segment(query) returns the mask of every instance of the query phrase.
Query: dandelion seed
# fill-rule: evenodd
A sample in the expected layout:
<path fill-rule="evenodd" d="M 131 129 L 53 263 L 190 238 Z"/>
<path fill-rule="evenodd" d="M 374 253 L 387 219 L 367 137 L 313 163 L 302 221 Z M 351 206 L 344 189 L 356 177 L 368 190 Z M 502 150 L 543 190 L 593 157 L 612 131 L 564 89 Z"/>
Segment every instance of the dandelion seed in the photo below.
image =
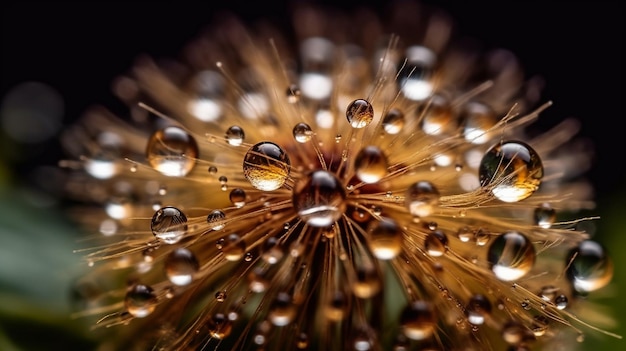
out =
<path fill-rule="evenodd" d="M 567 347 L 590 330 L 612 334 L 576 317 L 574 311 L 585 303 L 580 297 L 608 285 L 614 269 L 605 249 L 574 226 L 585 219 L 557 222 L 561 203 L 568 202 L 568 210 L 581 208 L 590 200 L 575 191 L 565 191 L 568 169 L 553 170 L 555 150 L 566 148 L 576 129 L 565 123 L 558 138 L 529 138 L 525 130 L 550 103 L 536 106 L 513 57 L 504 51 L 487 52 L 483 63 L 460 59 L 466 55 L 448 35 L 451 26 L 443 16 L 424 17 L 426 28 L 412 27 L 414 36 L 396 37 L 393 28 L 411 24 L 389 21 L 390 28 L 374 24 L 367 37 L 351 36 L 343 24 L 359 20 L 379 24 L 372 14 L 351 14 L 350 21 L 305 5 L 294 13 L 297 41 L 294 48 L 280 37 L 267 38 L 230 17 L 191 45 L 182 77 L 149 60 L 140 61 L 125 80 L 142 91 L 124 100 L 157 118 L 126 123 L 103 110 L 93 111 L 83 123 L 91 128 L 67 130 L 66 143 L 84 142 L 84 149 L 74 155 L 84 166 L 70 168 L 69 194 L 88 203 L 101 203 L 103 210 L 83 217 L 106 242 L 85 254 L 97 281 L 113 290 L 91 298 L 91 311 L 118 336 L 102 341 L 114 348 L 192 350 L 380 350 L 486 350 Z M 416 10 L 409 3 L 395 14 Z M 103 141 L 115 139 L 116 148 Z"/>

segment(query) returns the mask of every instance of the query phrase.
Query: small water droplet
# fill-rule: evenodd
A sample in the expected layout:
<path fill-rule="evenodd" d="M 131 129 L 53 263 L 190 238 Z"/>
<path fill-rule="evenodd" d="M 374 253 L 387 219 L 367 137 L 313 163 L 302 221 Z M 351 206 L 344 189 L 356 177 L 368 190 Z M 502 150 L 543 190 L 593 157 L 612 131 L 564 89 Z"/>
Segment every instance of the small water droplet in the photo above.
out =
<path fill-rule="evenodd" d="M 231 261 L 240 261 L 244 256 L 246 251 L 246 247 L 245 242 L 241 239 L 239 235 L 235 234 L 230 234 L 226 239 L 222 248 L 222 251 L 226 260 Z"/>
<path fill-rule="evenodd" d="M 211 337 L 215 339 L 222 340 L 228 336 L 229 336 L 232 330 L 232 321 L 229 320 L 225 314 L 221 313 L 215 313 L 212 317 L 207 323 L 207 328 Z"/>
<path fill-rule="evenodd" d="M 287 88 L 286 93 L 287 101 L 292 104 L 296 103 L 300 100 L 301 96 L 301 91 L 297 85 L 293 84 L 292 84 Z"/>
<path fill-rule="evenodd" d="M 404 113 L 400 110 L 396 108 L 391 108 L 383 118 L 382 123 L 384 131 L 388 134 L 393 135 L 400 133 L 405 123 Z"/>
<path fill-rule="evenodd" d="M 385 260 L 389 260 L 397 256 L 402 251 L 403 233 L 400 227 L 393 219 L 387 218 L 381 218 L 380 220 L 371 223 L 368 229 L 368 243 L 371 251 L 378 259 Z"/>
<path fill-rule="evenodd" d="M 151 221 L 151 230 L 155 237 L 168 244 L 174 244 L 180 241 L 187 231 L 187 219 L 184 213 L 175 207 L 169 206 L 165 206 L 156 211 Z"/>
<path fill-rule="evenodd" d="M 440 230 L 435 230 L 428 234 L 425 240 L 425 249 L 428 254 L 433 257 L 438 257 L 443 255 L 447 251 L 447 247 L 448 241 L 447 236 Z"/>
<path fill-rule="evenodd" d="M 366 146 L 356 155 L 354 163 L 355 171 L 358 178 L 362 181 L 369 184 L 378 182 L 388 174 L 388 163 L 387 158 L 381 149 L 375 146 Z"/>
<path fill-rule="evenodd" d="M 239 208 L 243 207 L 246 203 L 246 194 L 244 190 L 240 188 L 234 188 L 230 193 L 229 198 L 231 202 L 235 207 Z"/>
<path fill-rule="evenodd" d="M 492 266 L 492 270 L 498 279 L 505 281 L 513 281 L 519 279 L 530 271 L 533 267 L 536 254 L 532 243 L 523 235 L 514 231 L 508 231 L 497 237 L 488 249 L 488 261 Z"/>
<path fill-rule="evenodd" d="M 281 327 L 288 325 L 292 322 L 296 315 L 297 311 L 290 295 L 283 292 L 279 292 L 276 297 L 269 309 L 268 318 L 273 325 Z"/>
<path fill-rule="evenodd" d="M 249 149 L 244 157 L 243 168 L 244 175 L 254 188 L 261 190 L 266 191 L 272 191 L 281 187 L 285 182 L 290 172 L 290 161 L 288 156 L 281 147 L 271 142 L 265 141 L 256 144 Z"/>
<path fill-rule="evenodd" d="M 468 242 L 472 241 L 473 238 L 474 240 L 474 231 L 470 228 L 466 226 L 465 226 L 463 227 L 462 227 L 458 230 L 457 235 L 460 241 L 463 242 Z"/>
<path fill-rule="evenodd" d="M 171 283 L 180 286 L 189 285 L 193 280 L 194 275 L 199 269 L 199 264 L 194 254 L 189 250 L 185 248 L 177 248 L 169 253 L 165 261 L 165 271 L 167 276 Z"/>
<path fill-rule="evenodd" d="M 431 215 L 434 211 L 439 202 L 440 195 L 438 190 L 431 182 L 425 181 L 419 181 L 409 186 L 405 194 L 405 204 L 413 216 L 424 217 Z"/>
<path fill-rule="evenodd" d="M 528 145 L 519 141 L 507 141 L 493 146 L 486 152 L 481 161 L 479 168 L 479 176 L 481 186 L 485 187 L 489 186 L 491 191 L 495 197 L 504 202 L 516 202 L 527 198 L 533 194 L 538 188 L 541 182 L 543 175 L 543 166 L 538 154 Z"/>
<path fill-rule="evenodd" d="M 213 166 L 210 166 L 208 169 L 209 174 L 214 175 L 218 172 L 218 171 L 217 167 Z"/>
<path fill-rule="evenodd" d="M 292 133 L 294 138 L 298 143 L 305 143 L 309 142 L 312 138 L 314 133 L 309 125 L 305 123 L 299 123 L 294 126 Z"/>
<path fill-rule="evenodd" d="M 538 337 L 545 335 L 548 329 L 548 326 L 549 322 L 548 318 L 543 315 L 538 315 L 533 318 L 533 322 L 531 328 L 532 331 L 535 336 Z"/>
<path fill-rule="evenodd" d="M 227 130 L 225 136 L 225 138 L 228 144 L 232 146 L 241 146 L 245 138 L 245 134 L 243 129 L 239 126 L 233 125 L 235 126 L 230 126 Z"/>
<path fill-rule="evenodd" d="M 490 140 L 493 133 L 489 130 L 495 126 L 496 120 L 495 113 L 489 106 L 479 102 L 469 102 L 464 107 L 460 118 L 463 122 L 463 133 L 465 140 L 474 144 L 483 144 Z"/>
<path fill-rule="evenodd" d="M 544 229 L 549 229 L 554 223 L 556 219 L 556 211 L 547 203 L 543 203 L 535 209 L 533 214 L 534 216 L 534 220 L 535 224 Z"/>
<path fill-rule="evenodd" d="M 375 295 L 380 291 L 382 284 L 381 280 L 376 270 L 372 268 L 358 267 L 356 273 L 356 279 L 352 283 L 352 291 L 355 296 L 359 298 L 365 299 L 369 299 Z"/>
<path fill-rule="evenodd" d="M 441 95 L 434 95 L 418 108 L 417 115 L 421 117 L 421 128 L 424 133 L 431 135 L 441 135 L 447 133 L 456 128 L 456 119 L 448 99 Z"/>
<path fill-rule="evenodd" d="M 357 129 L 364 128 L 372 122 L 374 115 L 373 107 L 369 101 L 362 99 L 357 99 L 350 103 L 346 111 L 346 116 L 348 121 L 352 127 Z"/>
<path fill-rule="evenodd" d="M 400 322 L 404 335 L 410 339 L 415 340 L 423 340 L 429 338 L 433 333 L 437 322 L 433 306 L 429 302 L 423 301 L 414 301 L 404 308 L 400 317 Z"/>
<path fill-rule="evenodd" d="M 215 297 L 216 301 L 220 302 L 224 302 L 226 300 L 227 296 L 226 292 L 221 290 L 217 292 L 216 291 Z"/>
<path fill-rule="evenodd" d="M 566 295 L 562 294 L 555 298 L 554 302 L 556 306 L 559 310 L 562 310 L 566 308 L 568 304 L 568 299 Z"/>
<path fill-rule="evenodd" d="M 155 309 L 158 301 L 153 289 L 147 285 L 137 284 L 130 288 L 125 296 L 124 302 L 127 312 L 131 314 L 133 317 L 140 318 L 148 317 Z"/>
<path fill-rule="evenodd" d="M 317 170 L 310 173 L 298 181 L 294 189 L 292 199 L 294 207 L 297 211 L 301 219 L 311 226 L 320 227 L 326 227 L 331 225 L 341 217 L 345 211 L 346 207 L 345 201 L 346 195 L 342 184 L 333 173 L 323 170 Z"/>
<path fill-rule="evenodd" d="M 184 130 L 178 127 L 171 126 L 156 131 L 150 138 L 147 145 L 146 154 L 147 159 L 150 165 L 156 170 L 167 176 L 180 177 L 187 175 L 195 166 L 198 155 L 198 146 L 194 138 Z"/>
<path fill-rule="evenodd" d="M 581 293 L 587 293 L 601 288 L 608 284 L 611 280 L 613 275 L 613 264 L 602 245 L 592 240 L 583 240 L 578 246 L 570 251 L 566 259 L 567 269 L 566 274 L 573 286 L 575 290 Z"/>
<path fill-rule="evenodd" d="M 470 324 L 475 325 L 481 325 L 484 323 L 487 316 L 491 311 L 491 303 L 485 296 L 480 294 L 476 294 L 471 297 L 465 310 L 467 320 Z"/>
<path fill-rule="evenodd" d="M 226 216 L 225 215 L 222 211 L 218 210 L 213 210 L 207 217 L 207 222 L 211 227 L 211 229 L 215 230 L 215 231 L 223 229 L 225 227 L 225 223 L 223 222 Z"/>

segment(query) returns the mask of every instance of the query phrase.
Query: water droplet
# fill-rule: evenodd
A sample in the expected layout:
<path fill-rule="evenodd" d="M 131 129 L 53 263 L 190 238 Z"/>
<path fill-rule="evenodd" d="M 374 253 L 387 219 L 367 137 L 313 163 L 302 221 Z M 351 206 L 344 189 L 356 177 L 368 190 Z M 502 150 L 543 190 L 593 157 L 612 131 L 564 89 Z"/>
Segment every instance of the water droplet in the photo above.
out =
<path fill-rule="evenodd" d="M 378 182 L 387 175 L 388 169 L 388 162 L 386 156 L 380 148 L 375 146 L 366 146 L 356 155 L 354 163 L 356 175 L 362 181 L 369 184 Z"/>
<path fill-rule="evenodd" d="M 458 230 L 457 235 L 458 237 L 461 242 L 470 242 L 473 238 L 474 240 L 474 231 L 470 228 L 466 226 L 464 226 Z"/>
<path fill-rule="evenodd" d="M 226 239 L 222 248 L 222 251 L 226 260 L 231 261 L 240 261 L 243 257 L 245 253 L 246 249 L 245 242 L 241 239 L 239 235 L 235 234 L 230 234 Z"/>
<path fill-rule="evenodd" d="M 256 144 L 249 149 L 244 157 L 243 168 L 244 175 L 254 188 L 261 190 L 266 191 L 272 191 L 281 187 L 285 182 L 290 172 L 290 161 L 288 156 L 281 147 L 271 142 L 265 141 Z"/>
<path fill-rule="evenodd" d="M 400 110 L 396 108 L 392 108 L 392 109 L 388 111 L 386 115 L 383 117 L 382 124 L 384 130 L 387 134 L 394 135 L 400 133 L 405 123 L 404 113 Z"/>
<path fill-rule="evenodd" d="M 346 111 L 346 116 L 348 121 L 352 127 L 357 129 L 364 128 L 372 122 L 374 115 L 373 107 L 369 101 L 362 99 L 357 99 L 350 103 Z"/>
<path fill-rule="evenodd" d="M 502 331 L 502 337 L 507 344 L 516 345 L 521 343 L 524 339 L 526 332 L 526 328 L 518 322 L 513 321 L 509 321 L 503 326 Z"/>
<path fill-rule="evenodd" d="M 556 306 L 559 310 L 562 310 L 566 308 L 568 304 L 568 299 L 566 295 L 561 294 L 555 298 L 554 302 Z"/>
<path fill-rule="evenodd" d="M 554 223 L 556 219 L 556 211 L 547 203 L 543 203 L 534 210 L 534 219 L 535 223 L 540 227 L 545 229 L 549 229 Z"/>
<path fill-rule="evenodd" d="M 107 179 L 111 178 L 119 173 L 120 169 L 120 165 L 116 162 L 114 158 L 103 153 L 98 154 L 86 160 L 83 166 L 86 172 L 93 177 L 97 179 Z"/>
<path fill-rule="evenodd" d="M 266 271 L 261 267 L 255 267 L 252 271 L 248 276 L 249 283 L 249 287 L 252 292 L 258 293 L 262 293 L 266 291 L 269 286 L 269 280 L 265 279 L 265 275 Z"/>
<path fill-rule="evenodd" d="M 491 139 L 491 134 L 490 129 L 494 127 L 496 120 L 494 111 L 488 106 L 482 103 L 476 102 L 470 102 L 465 105 L 460 119 L 463 121 L 463 133 L 465 140 L 474 144 L 483 144 Z"/>
<path fill-rule="evenodd" d="M 541 182 L 543 175 L 543 166 L 538 154 L 528 145 L 519 141 L 507 141 L 493 146 L 486 152 L 481 161 L 479 168 L 480 185 L 484 187 L 489 186 L 494 196 L 500 200 L 506 202 L 517 202 L 529 197 L 537 190 Z"/>
<path fill-rule="evenodd" d="M 326 227 L 331 225 L 340 218 L 346 209 L 345 199 L 346 195 L 343 186 L 333 173 L 323 170 L 317 170 L 310 173 L 298 181 L 294 189 L 292 198 L 293 204 L 301 219 L 311 226 L 318 227 Z"/>
<path fill-rule="evenodd" d="M 156 170 L 167 176 L 180 177 L 187 175 L 195 166 L 198 155 L 198 146 L 194 138 L 185 131 L 178 127 L 171 126 L 156 131 L 150 138 L 147 145 L 146 154 L 147 159 L 150 165 Z"/>
<path fill-rule="evenodd" d="M 520 305 L 523 309 L 527 311 L 531 309 L 531 307 L 530 300 L 526 298 L 524 301 L 522 301 Z"/>
<path fill-rule="evenodd" d="M 215 231 L 223 229 L 225 227 L 225 223 L 223 222 L 226 216 L 225 215 L 222 211 L 218 210 L 213 210 L 207 217 L 207 222 L 211 227 Z"/>
<path fill-rule="evenodd" d="M 217 167 L 213 166 L 210 166 L 208 169 L 209 174 L 214 175 L 216 174 L 218 170 Z"/>
<path fill-rule="evenodd" d="M 405 193 L 405 204 L 413 216 L 424 217 L 431 215 L 438 204 L 440 195 L 436 187 L 431 183 L 427 181 L 418 181 L 410 186 Z"/>
<path fill-rule="evenodd" d="M 292 302 L 292 297 L 288 294 L 280 291 L 277 295 L 271 306 L 269 311 L 268 318 L 274 325 L 279 327 L 288 325 L 292 322 L 296 315 L 297 310 Z"/>
<path fill-rule="evenodd" d="M 368 229 L 369 238 L 368 243 L 371 251 L 378 259 L 385 260 L 389 260 L 397 256 L 402 251 L 403 233 L 400 227 L 393 219 L 387 218 L 381 218 L 380 220 L 372 223 Z"/>
<path fill-rule="evenodd" d="M 325 298 L 327 299 L 325 306 L 324 314 L 327 319 L 333 321 L 340 321 L 344 319 L 347 315 L 349 306 L 347 297 L 343 292 L 339 291 L 335 291 Z"/>
<path fill-rule="evenodd" d="M 488 262 L 492 265 L 492 269 L 498 279 L 505 281 L 513 281 L 519 279 L 530 271 L 533 267 L 536 254 L 532 243 L 523 235 L 514 231 L 508 231 L 497 237 L 490 246 L 488 250 Z"/>
<path fill-rule="evenodd" d="M 132 206 L 127 197 L 113 197 L 106 203 L 105 207 L 105 211 L 110 218 L 119 220 L 131 217 L 132 210 Z"/>
<path fill-rule="evenodd" d="M 466 316 L 468 322 L 474 325 L 481 325 L 484 323 L 487 316 L 491 311 L 491 304 L 489 300 L 484 296 L 480 294 L 476 294 L 471 297 L 465 310 Z"/>
<path fill-rule="evenodd" d="M 489 242 L 490 238 L 490 234 L 485 230 L 481 228 L 478 228 L 474 234 L 476 246 L 484 246 Z"/>
<path fill-rule="evenodd" d="M 531 329 L 533 333 L 536 337 L 539 337 L 545 335 L 547 331 L 549 322 L 548 318 L 543 315 L 538 315 L 533 318 L 533 323 L 531 327 Z"/>
<path fill-rule="evenodd" d="M 239 126 L 233 125 L 235 126 L 230 126 L 227 130 L 225 136 L 225 138 L 229 145 L 234 146 L 239 146 L 243 143 L 245 136 L 244 130 Z"/>
<path fill-rule="evenodd" d="M 287 88 L 286 93 L 287 101 L 292 104 L 297 103 L 300 99 L 302 93 L 298 86 L 294 84 L 292 84 Z"/>
<path fill-rule="evenodd" d="M 168 244 L 174 244 L 180 241 L 187 231 L 187 219 L 184 213 L 175 207 L 167 206 L 156 211 L 151 221 L 151 229 L 154 236 Z"/>
<path fill-rule="evenodd" d="M 309 142 L 312 138 L 314 134 L 311 128 L 308 124 L 304 123 L 299 123 L 294 126 L 292 133 L 295 140 L 300 143 L 305 143 Z"/>
<path fill-rule="evenodd" d="M 440 230 L 435 230 L 428 234 L 425 240 L 425 247 L 426 251 L 429 255 L 433 257 L 437 257 L 442 256 L 446 252 L 447 248 L 448 240 L 446 235 Z"/>
<path fill-rule="evenodd" d="M 583 240 L 578 246 L 570 251 L 567 257 L 566 264 L 568 264 L 566 273 L 575 290 L 581 293 L 587 293 L 601 288 L 608 284 L 611 280 L 613 275 L 613 264 L 602 245 L 594 241 L 588 240 Z"/>
<path fill-rule="evenodd" d="M 429 302 L 423 301 L 414 301 L 404 308 L 400 317 L 400 321 L 404 335 L 413 340 L 423 340 L 430 337 L 432 335 L 436 325 L 436 318 L 434 308 Z"/>
<path fill-rule="evenodd" d="M 405 97 L 411 100 L 420 101 L 427 99 L 432 93 L 434 88 L 432 80 L 434 73 L 434 67 L 436 63 L 436 54 L 431 50 L 425 47 L 424 46 L 411 46 L 406 49 L 406 62 L 401 63 L 403 65 L 399 71 L 397 80 L 399 88 Z"/>
<path fill-rule="evenodd" d="M 244 206 L 246 202 L 246 194 L 244 190 L 240 188 L 234 188 L 230 193 L 229 198 L 231 202 L 235 207 L 240 208 Z"/>
<path fill-rule="evenodd" d="M 177 248 L 169 253 L 165 261 L 165 271 L 167 276 L 171 283 L 180 286 L 184 286 L 190 284 L 193 280 L 195 274 L 199 269 L 199 263 L 193 253 L 189 250 L 185 248 Z"/>
<path fill-rule="evenodd" d="M 232 321 L 229 320 L 225 314 L 221 313 L 215 313 L 212 317 L 207 323 L 207 328 L 211 337 L 220 340 L 222 340 L 230 334 L 232 330 Z"/>
<path fill-rule="evenodd" d="M 224 302 L 226 300 L 227 296 L 226 292 L 221 290 L 217 292 L 216 291 L 215 297 L 216 301 L 220 302 Z"/>
<path fill-rule="evenodd" d="M 134 317 L 139 318 L 143 318 L 151 314 L 155 309 L 158 301 L 153 289 L 147 285 L 137 284 L 130 288 L 125 296 L 124 302 L 127 312 L 131 314 Z"/>
<path fill-rule="evenodd" d="M 309 345 L 307 333 L 300 333 L 297 338 L 296 341 L 296 348 L 299 350 L 303 350 L 307 349 Z"/>
<path fill-rule="evenodd" d="M 556 292 L 557 293 L 559 289 L 551 285 L 547 285 L 542 287 L 541 290 L 538 295 L 543 300 L 547 302 L 548 302 L 552 301 L 556 296 Z"/>
<path fill-rule="evenodd" d="M 454 123 L 456 120 L 449 102 L 446 98 L 440 95 L 434 95 L 426 102 L 419 107 L 416 114 L 421 117 L 421 128 L 424 133 L 431 135 L 441 135 L 455 129 L 457 125 Z"/>
<path fill-rule="evenodd" d="M 380 291 L 382 283 L 375 269 L 371 268 L 358 268 L 356 272 L 356 278 L 352 284 L 352 291 L 355 296 L 359 298 L 365 299 L 369 299 L 375 295 Z"/>
<path fill-rule="evenodd" d="M 264 250 L 261 257 L 265 262 L 272 265 L 277 263 L 281 260 L 284 255 L 282 248 L 282 246 L 278 243 L 278 239 L 273 237 L 266 240 L 264 244 Z"/>

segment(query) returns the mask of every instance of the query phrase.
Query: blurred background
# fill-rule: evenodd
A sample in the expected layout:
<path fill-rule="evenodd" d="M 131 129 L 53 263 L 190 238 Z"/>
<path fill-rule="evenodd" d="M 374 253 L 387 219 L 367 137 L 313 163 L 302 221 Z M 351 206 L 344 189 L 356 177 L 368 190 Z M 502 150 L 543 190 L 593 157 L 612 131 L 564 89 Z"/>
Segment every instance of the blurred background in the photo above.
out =
<path fill-rule="evenodd" d="M 218 9 L 231 9 L 247 21 L 265 17 L 282 25 L 289 17 L 289 6 L 282 2 L 269 2 L 260 6 L 232 0 L 225 3 L 114 3 L 87 2 L 65 3 L 5 2 L 2 9 L 0 116 L 0 350 L 93 349 L 92 336 L 82 322 L 68 317 L 72 307 L 70 283 L 84 268 L 78 254 L 72 253 L 81 234 L 63 212 L 63 202 L 59 200 L 61 176 L 56 164 L 64 157 L 58 138 L 60 131 L 92 105 L 103 105 L 114 110 L 120 104 L 109 91 L 112 79 L 127 70 L 138 55 L 175 57 L 189 40 L 210 22 Z M 596 240 L 604 244 L 612 255 L 616 268 L 613 284 L 593 296 L 594 300 L 611 308 L 620 324 L 610 331 L 626 336 L 626 255 L 621 254 L 626 248 L 626 193 L 624 113 L 624 12 L 618 2 L 585 2 L 565 3 L 421 1 L 444 9 L 455 19 L 458 31 L 483 43 L 486 48 L 503 47 L 511 50 L 518 56 L 528 75 L 538 75 L 546 79 L 543 100 L 552 100 L 555 104 L 542 114 L 539 124 L 548 127 L 568 117 L 577 117 L 584 125 L 580 136 L 593 140 L 595 152 L 594 165 L 588 176 L 595 188 L 597 207 L 581 215 L 600 216 L 590 229 Z M 585 350 L 622 350 L 626 343 L 589 332 Z M 339 6 L 348 8 L 365 4 L 383 11 L 384 1 L 344 1 Z"/>

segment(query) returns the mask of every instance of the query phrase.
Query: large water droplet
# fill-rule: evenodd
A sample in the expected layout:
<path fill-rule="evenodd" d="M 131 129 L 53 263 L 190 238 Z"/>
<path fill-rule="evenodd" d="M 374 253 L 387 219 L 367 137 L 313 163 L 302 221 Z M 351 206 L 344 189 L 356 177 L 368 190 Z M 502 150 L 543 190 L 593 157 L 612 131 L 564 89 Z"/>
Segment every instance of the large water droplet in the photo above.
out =
<path fill-rule="evenodd" d="M 195 166 L 198 155 L 198 146 L 194 138 L 184 130 L 178 127 L 170 126 L 156 131 L 150 138 L 147 145 L 146 154 L 147 159 L 150 165 L 156 170 L 167 176 L 180 177 L 187 175 Z"/>
<path fill-rule="evenodd" d="M 494 196 L 504 202 L 516 202 L 524 199 L 532 195 L 538 188 L 541 182 L 543 175 L 543 166 L 538 154 L 528 145 L 519 141 L 506 141 L 508 142 L 499 143 L 491 147 L 482 158 L 479 168 L 480 185 L 484 187 L 489 186 Z"/>
<path fill-rule="evenodd" d="M 575 290 L 581 293 L 587 293 L 601 288 L 605 286 L 611 281 L 613 274 L 613 264 L 602 245 L 594 241 L 588 240 L 584 240 L 575 248 L 570 250 L 565 263 L 568 264 L 566 273 Z"/>
<path fill-rule="evenodd" d="M 378 221 L 372 222 L 368 230 L 369 236 L 368 241 L 370 249 L 376 258 L 383 260 L 389 260 L 397 256 L 402 251 L 403 233 L 400 227 L 393 219 L 387 218 L 382 218 Z"/>
<path fill-rule="evenodd" d="M 320 227 L 326 227 L 331 225 L 340 218 L 345 211 L 346 207 L 345 201 L 346 195 L 344 188 L 339 180 L 334 174 L 324 170 L 317 170 L 310 173 L 298 181 L 294 189 L 292 199 L 294 207 L 297 211 L 301 219 L 311 226 Z"/>
<path fill-rule="evenodd" d="M 505 281 L 513 281 L 519 279 L 530 271 L 533 267 L 536 254 L 532 243 L 523 235 L 514 231 L 508 231 L 497 237 L 490 246 L 488 252 L 488 262 L 492 265 L 492 269 L 498 279 Z"/>
<path fill-rule="evenodd" d="M 151 287 L 147 285 L 137 284 L 132 287 L 127 291 L 124 301 L 126 309 L 131 315 L 137 318 L 142 318 L 148 316 L 155 310 L 158 300 L 156 295 Z"/>
<path fill-rule="evenodd" d="M 415 340 L 423 340 L 430 337 L 432 334 L 436 325 L 436 318 L 433 306 L 429 302 L 423 301 L 414 301 L 405 308 L 402 313 L 400 319 L 404 335 L 409 338 Z"/>
<path fill-rule="evenodd" d="M 362 99 L 357 99 L 352 102 L 347 108 L 346 112 L 346 116 L 348 121 L 352 127 L 357 129 L 364 128 L 372 122 L 374 115 L 373 107 L 369 101 Z"/>
<path fill-rule="evenodd" d="M 174 244 L 181 240 L 187 230 L 187 219 L 184 213 L 175 207 L 167 206 L 156 211 L 151 221 L 151 229 L 154 235 L 159 239 L 168 244 Z"/>
<path fill-rule="evenodd" d="M 244 157 L 243 168 L 244 175 L 254 188 L 261 190 L 266 191 L 272 191 L 281 187 L 285 182 L 290 172 L 290 161 L 288 156 L 280 146 L 268 141 L 264 141 L 256 144 L 249 149 Z"/>
<path fill-rule="evenodd" d="M 388 171 L 388 162 L 386 156 L 380 148 L 375 146 L 366 146 L 356 155 L 354 163 L 356 175 L 362 181 L 366 183 L 376 183 L 386 176 Z"/>
<path fill-rule="evenodd" d="M 169 253 L 165 261 L 165 271 L 167 276 L 171 283 L 180 286 L 189 285 L 193 280 L 194 275 L 199 269 L 199 263 L 193 253 L 189 250 L 185 248 L 177 248 Z"/>
<path fill-rule="evenodd" d="M 440 195 L 436 187 L 431 183 L 427 181 L 420 181 L 411 185 L 407 190 L 405 194 L 405 204 L 413 216 L 420 217 L 425 217 L 431 215 L 438 204 Z"/>

